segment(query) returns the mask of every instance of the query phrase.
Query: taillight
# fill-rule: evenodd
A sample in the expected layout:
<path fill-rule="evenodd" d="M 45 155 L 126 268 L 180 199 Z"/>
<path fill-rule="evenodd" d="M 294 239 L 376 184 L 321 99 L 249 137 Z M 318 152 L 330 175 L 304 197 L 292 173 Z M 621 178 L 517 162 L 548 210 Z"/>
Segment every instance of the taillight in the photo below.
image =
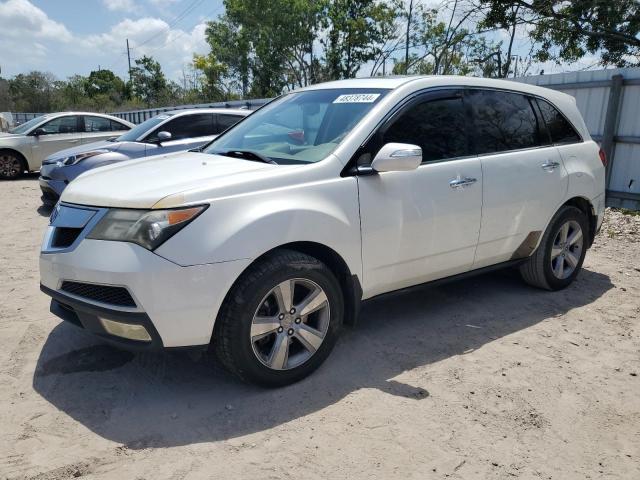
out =
<path fill-rule="evenodd" d="M 599 151 L 599 156 L 602 163 L 605 168 L 607 165 L 607 158 L 605 153 L 603 149 L 601 148 Z"/>

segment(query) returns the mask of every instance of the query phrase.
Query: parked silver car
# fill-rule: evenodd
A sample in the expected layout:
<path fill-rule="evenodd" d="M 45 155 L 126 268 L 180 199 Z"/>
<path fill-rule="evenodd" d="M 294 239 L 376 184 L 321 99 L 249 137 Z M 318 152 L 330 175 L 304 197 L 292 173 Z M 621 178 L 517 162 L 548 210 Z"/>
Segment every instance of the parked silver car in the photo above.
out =
<path fill-rule="evenodd" d="M 0 133 L 0 179 L 15 179 L 19 177 L 26 171 L 37 171 L 46 157 L 62 149 L 117 137 L 134 126 L 130 122 L 108 115 L 84 112 L 62 112 L 42 115 L 14 128 L 7 133 Z"/>
<path fill-rule="evenodd" d="M 251 110 L 241 109 L 211 108 L 199 108 L 177 110 L 165 112 L 145 121 L 117 138 L 63 150 L 55 153 L 44 160 L 40 173 L 40 183 L 43 204 L 55 203 L 69 182 L 85 171 L 98 167 L 137 158 L 147 157 L 188 150 L 200 147 L 212 140 L 220 133 L 251 113 Z"/>

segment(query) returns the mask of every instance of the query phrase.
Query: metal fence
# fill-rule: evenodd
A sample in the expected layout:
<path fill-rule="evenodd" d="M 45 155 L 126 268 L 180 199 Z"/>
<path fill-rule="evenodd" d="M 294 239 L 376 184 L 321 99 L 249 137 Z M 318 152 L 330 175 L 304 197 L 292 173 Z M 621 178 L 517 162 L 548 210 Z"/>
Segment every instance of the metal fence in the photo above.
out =
<path fill-rule="evenodd" d="M 579 109 L 593 138 L 600 143 L 607 156 L 608 162 L 606 179 L 607 205 L 640 210 L 640 68 L 631 68 L 542 75 L 519 78 L 518 81 L 554 89 L 574 96 Z"/>

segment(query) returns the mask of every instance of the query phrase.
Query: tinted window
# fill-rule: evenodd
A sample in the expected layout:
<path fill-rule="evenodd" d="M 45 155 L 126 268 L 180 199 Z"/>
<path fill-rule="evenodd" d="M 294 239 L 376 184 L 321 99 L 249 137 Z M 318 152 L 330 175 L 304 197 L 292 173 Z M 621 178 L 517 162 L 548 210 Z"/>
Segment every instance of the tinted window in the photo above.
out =
<path fill-rule="evenodd" d="M 126 125 L 121 123 L 113 120 L 111 120 L 111 130 L 114 131 L 125 131 L 131 129 Z"/>
<path fill-rule="evenodd" d="M 78 131 L 77 125 L 78 121 L 78 116 L 66 116 L 64 117 L 59 117 L 51 121 L 44 124 L 41 128 L 44 130 L 45 134 L 56 134 L 77 133 Z"/>
<path fill-rule="evenodd" d="M 142 123 L 137 125 L 119 137 L 118 137 L 117 141 L 137 141 L 139 137 L 140 137 L 148 131 L 157 125 L 165 121 L 173 115 L 173 113 L 168 114 L 164 113 L 151 118 L 147 120 Z M 146 140 L 150 140 L 153 135 L 149 135 Z"/>
<path fill-rule="evenodd" d="M 464 106 L 462 98 L 444 98 L 424 102 L 413 106 L 403 113 L 384 133 L 382 144 L 393 142 L 405 143 L 418 145 L 422 148 L 423 162 L 465 156 L 467 152 L 467 141 Z"/>
<path fill-rule="evenodd" d="M 84 116 L 84 120 L 85 132 L 107 132 L 111 131 L 111 120 L 103 117 Z"/>
<path fill-rule="evenodd" d="M 217 115 L 218 127 L 216 133 L 220 133 L 224 131 L 235 124 L 244 117 L 236 115 L 230 115 L 220 114 Z"/>
<path fill-rule="evenodd" d="M 538 104 L 550 135 L 553 143 L 557 144 L 564 143 L 571 143 L 580 142 L 581 138 L 572 126 L 557 109 L 547 102 L 543 100 L 538 99 Z"/>
<path fill-rule="evenodd" d="M 208 113 L 204 114 L 182 115 L 168 122 L 157 129 L 150 137 L 155 137 L 159 131 L 166 131 L 172 134 L 171 140 L 175 140 L 205 136 L 214 135 L 215 127 L 213 114 Z"/>
<path fill-rule="evenodd" d="M 475 120 L 475 148 L 477 154 L 505 151 L 534 147 L 540 144 L 538 121 L 529 99 L 523 95 L 499 91 L 493 91 L 471 90 L 469 96 Z"/>

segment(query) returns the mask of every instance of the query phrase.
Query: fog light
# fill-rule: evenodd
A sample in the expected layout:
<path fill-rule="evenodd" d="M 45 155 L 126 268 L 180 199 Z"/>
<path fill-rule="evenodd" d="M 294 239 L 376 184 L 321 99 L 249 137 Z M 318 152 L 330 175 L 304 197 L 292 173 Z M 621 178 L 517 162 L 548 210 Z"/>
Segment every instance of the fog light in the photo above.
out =
<path fill-rule="evenodd" d="M 103 318 L 99 319 L 106 331 L 110 334 L 128 339 L 140 341 L 146 341 L 148 342 L 152 340 L 148 332 L 142 325 L 122 323 Z"/>

